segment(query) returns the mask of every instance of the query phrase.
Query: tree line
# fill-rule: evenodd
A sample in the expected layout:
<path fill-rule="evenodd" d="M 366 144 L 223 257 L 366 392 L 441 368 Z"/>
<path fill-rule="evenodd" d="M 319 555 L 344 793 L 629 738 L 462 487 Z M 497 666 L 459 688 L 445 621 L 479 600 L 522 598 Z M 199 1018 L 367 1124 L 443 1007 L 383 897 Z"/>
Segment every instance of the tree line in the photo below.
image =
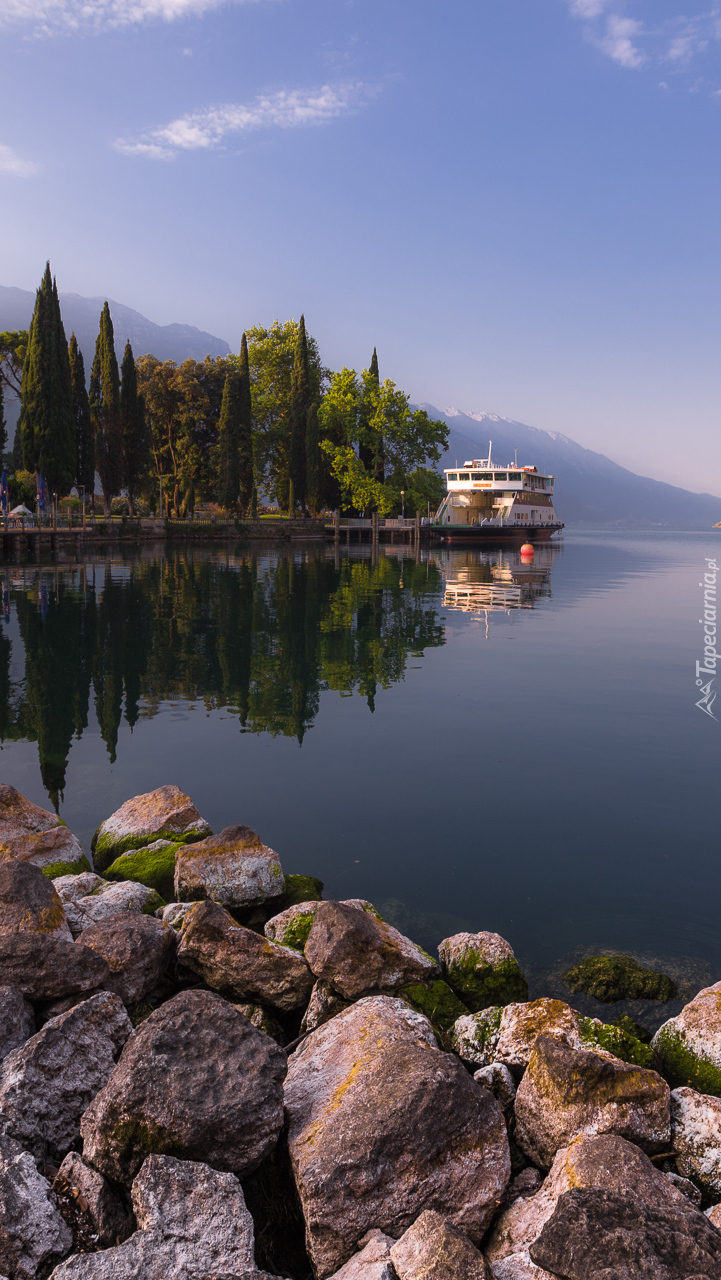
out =
<path fill-rule="evenodd" d="M 409 397 L 389 379 L 381 380 L 376 350 L 366 370 L 324 368 L 316 340 L 307 332 L 304 318 L 247 328 L 238 354 L 196 361 L 161 361 L 149 353 L 136 358 L 128 341 L 119 367 L 109 303 L 104 303 L 89 381 L 75 334 L 66 341 L 56 282 L 46 264 L 29 331 L 0 333 L 0 445 L 17 494 L 31 496 L 38 474 L 43 474 L 50 493 L 67 496 L 74 487 L 80 497 L 94 494 L 97 473 L 106 509 L 122 495 L 131 514 L 143 504 L 151 511 L 179 517 L 194 513 L 196 505 L 213 503 L 241 519 L 256 514 L 260 503 L 272 503 L 289 515 L 339 509 L 350 514 L 395 514 L 403 504 L 409 514 L 436 508 L 445 488 L 435 467 L 449 439 L 447 425 L 410 406 Z M 21 409 L 12 449 L 8 451 L 2 391 L 17 395 Z"/>

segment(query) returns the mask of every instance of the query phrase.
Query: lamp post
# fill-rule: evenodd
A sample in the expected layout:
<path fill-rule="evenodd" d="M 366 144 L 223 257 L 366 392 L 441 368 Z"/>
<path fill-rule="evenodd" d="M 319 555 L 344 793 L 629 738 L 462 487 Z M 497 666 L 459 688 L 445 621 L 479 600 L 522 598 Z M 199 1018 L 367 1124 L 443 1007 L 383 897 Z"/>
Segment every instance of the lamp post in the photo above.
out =
<path fill-rule="evenodd" d="M 57 501 L 58 496 L 57 493 L 53 493 L 53 528 L 57 531 L 58 508 Z"/>
<path fill-rule="evenodd" d="M 402 505 L 402 520 L 404 520 L 404 502 L 405 490 L 403 489 L 399 492 L 401 493 Z"/>
<path fill-rule="evenodd" d="M 82 524 L 83 528 L 86 528 L 86 516 L 85 493 L 85 485 L 78 485 L 78 489 L 81 496 L 82 508 Z"/>

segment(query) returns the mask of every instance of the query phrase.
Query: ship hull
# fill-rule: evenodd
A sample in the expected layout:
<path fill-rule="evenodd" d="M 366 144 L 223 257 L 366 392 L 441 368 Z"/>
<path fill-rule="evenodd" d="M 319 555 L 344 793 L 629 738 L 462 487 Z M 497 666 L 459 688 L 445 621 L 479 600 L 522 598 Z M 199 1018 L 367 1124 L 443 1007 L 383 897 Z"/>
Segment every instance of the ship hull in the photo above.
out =
<path fill-rule="evenodd" d="M 450 543 L 470 545 L 481 543 L 493 545 L 509 545 L 520 546 L 526 542 L 533 544 L 547 542 L 564 527 L 563 522 L 555 525 L 516 527 L 500 526 L 436 525 L 431 527 L 444 543 Z"/>

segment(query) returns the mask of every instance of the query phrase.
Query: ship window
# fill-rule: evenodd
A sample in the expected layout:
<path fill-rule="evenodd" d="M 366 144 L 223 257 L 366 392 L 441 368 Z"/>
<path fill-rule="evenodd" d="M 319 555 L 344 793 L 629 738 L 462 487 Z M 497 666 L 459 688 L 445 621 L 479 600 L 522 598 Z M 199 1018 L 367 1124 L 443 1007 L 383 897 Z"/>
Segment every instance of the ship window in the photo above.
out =
<path fill-rule="evenodd" d="M 458 478 L 459 481 L 470 481 L 470 473 L 459 473 Z"/>
<path fill-rule="evenodd" d="M 481 480 L 481 474 L 477 472 L 473 472 L 472 474 L 471 472 L 471 478 L 473 482 Z"/>
<path fill-rule="evenodd" d="M 482 481 L 491 481 L 493 478 L 493 474 L 489 472 L 482 473 L 478 473 L 478 478 Z"/>
<path fill-rule="evenodd" d="M 509 474 L 509 480 L 513 482 L 520 482 L 522 479 L 522 474 L 515 472 Z"/>
<path fill-rule="evenodd" d="M 507 473 L 500 472 L 496 472 L 493 478 L 497 481 L 504 481 L 508 479 Z"/>
<path fill-rule="evenodd" d="M 455 482 L 459 479 L 457 473 L 449 473 L 447 477 L 447 482 Z"/>

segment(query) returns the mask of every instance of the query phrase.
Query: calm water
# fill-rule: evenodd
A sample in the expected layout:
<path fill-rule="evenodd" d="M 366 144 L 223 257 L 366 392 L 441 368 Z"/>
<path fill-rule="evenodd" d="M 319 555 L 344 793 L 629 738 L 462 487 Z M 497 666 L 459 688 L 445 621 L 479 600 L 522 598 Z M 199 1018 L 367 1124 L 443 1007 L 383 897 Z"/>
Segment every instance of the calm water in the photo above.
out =
<path fill-rule="evenodd" d="M 541 549 L 529 571 L 514 552 L 424 550 L 418 562 L 394 548 L 375 565 L 362 550 L 334 561 L 333 547 L 289 552 L 191 550 L 63 565 L 7 567 L 0 649 L 1 776 L 38 803 L 53 803 L 86 845 L 97 823 L 131 795 L 172 781 L 187 790 L 214 829 L 246 822 L 279 851 L 285 870 L 322 876 L 328 896 L 369 898 L 427 945 L 460 928 L 498 930 L 530 965 L 547 966 L 579 944 L 696 957 L 721 977 L 719 786 L 721 724 L 697 710 L 694 663 L 700 654 L 700 577 L 720 543 L 714 533 L 604 533 L 568 533 L 559 549 Z"/>

